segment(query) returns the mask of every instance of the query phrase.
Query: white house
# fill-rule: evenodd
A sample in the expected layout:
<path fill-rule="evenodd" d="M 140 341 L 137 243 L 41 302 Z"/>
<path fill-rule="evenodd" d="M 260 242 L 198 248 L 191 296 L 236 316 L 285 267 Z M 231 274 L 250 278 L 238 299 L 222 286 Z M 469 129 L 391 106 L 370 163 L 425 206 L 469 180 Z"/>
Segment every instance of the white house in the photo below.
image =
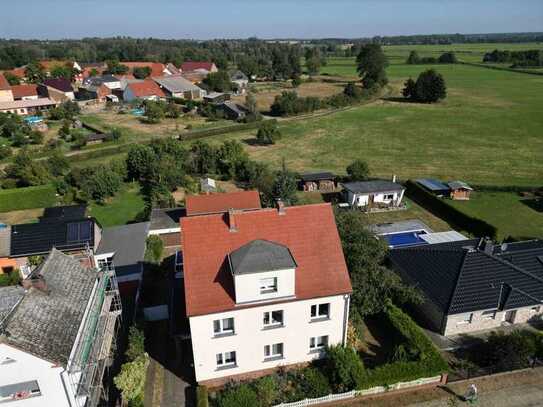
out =
<path fill-rule="evenodd" d="M 116 324 L 121 312 L 121 306 L 113 270 L 98 272 L 94 269 L 82 266 L 79 260 L 53 249 L 44 262 L 23 281 L 24 289 L 17 295 L 12 295 L 9 305 L 0 300 L 0 403 L 13 401 L 16 406 L 92 407 L 98 404 L 102 391 L 102 381 L 110 352 Z M 13 287 L 0 288 L 0 296 L 6 288 Z"/>
<path fill-rule="evenodd" d="M 285 207 L 245 211 L 237 210 L 212 215 L 185 217 L 180 220 L 183 248 L 186 308 L 190 326 L 196 380 L 200 383 L 212 386 L 221 384 L 228 380 L 262 375 L 273 371 L 279 367 L 306 363 L 323 356 L 327 345 L 344 344 L 346 340 L 351 286 L 331 206 L 326 204 Z"/>
<path fill-rule="evenodd" d="M 373 208 L 390 208 L 399 207 L 403 198 L 405 188 L 399 184 L 394 182 L 379 180 L 373 180 L 375 181 L 353 182 L 343 184 L 345 198 L 347 203 L 352 207 L 365 208 L 369 210 Z"/>

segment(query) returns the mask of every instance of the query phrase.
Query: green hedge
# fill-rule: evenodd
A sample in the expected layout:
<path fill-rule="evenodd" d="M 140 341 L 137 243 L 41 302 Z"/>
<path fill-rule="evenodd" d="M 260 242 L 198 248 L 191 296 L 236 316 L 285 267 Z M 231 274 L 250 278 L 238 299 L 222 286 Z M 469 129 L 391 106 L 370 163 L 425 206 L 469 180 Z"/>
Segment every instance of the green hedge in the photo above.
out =
<path fill-rule="evenodd" d="M 256 122 L 237 124 L 229 126 L 200 130 L 196 130 L 184 133 L 179 136 L 179 140 L 194 140 L 207 137 L 224 134 L 241 131 L 256 129 L 260 126 L 260 122 L 256 121 Z"/>
<path fill-rule="evenodd" d="M 443 219 L 457 228 L 468 232 L 477 237 L 489 237 L 495 239 L 497 232 L 496 227 L 480 219 L 466 214 L 449 204 L 446 199 L 439 198 L 414 182 L 410 180 L 406 182 L 406 192 L 407 196 L 420 205 L 427 209 L 435 215 Z"/>
<path fill-rule="evenodd" d="M 390 363 L 373 369 L 369 369 L 365 371 L 365 377 L 361 387 L 359 388 L 364 389 L 379 386 L 391 385 L 400 382 L 405 382 L 414 380 L 425 377 L 433 377 L 448 371 L 448 365 L 435 346 L 416 323 L 406 314 L 394 305 L 389 302 L 383 315 L 405 340 L 407 346 L 418 354 L 418 360 L 410 361 L 399 361 Z"/>
<path fill-rule="evenodd" d="M 87 123 L 83 121 L 81 123 L 83 128 L 99 134 L 104 134 L 108 132 L 105 128 L 92 124 Z"/>
<path fill-rule="evenodd" d="M 48 183 L 47 185 L 8 189 L 4 190 L 0 190 L 0 212 L 5 212 L 17 210 L 40 208 L 54 206 L 56 202 L 56 191 L 54 186 Z"/>
<path fill-rule="evenodd" d="M 530 70 L 528 69 L 519 69 L 489 65 L 477 63 L 461 62 L 459 62 L 459 63 L 470 66 L 481 67 L 483 68 L 496 70 L 512 72 L 527 74 L 542 76 L 543 76 L 543 72 Z"/>
<path fill-rule="evenodd" d="M 208 391 L 206 386 L 198 386 L 196 390 L 197 406 L 198 407 L 209 407 Z"/>

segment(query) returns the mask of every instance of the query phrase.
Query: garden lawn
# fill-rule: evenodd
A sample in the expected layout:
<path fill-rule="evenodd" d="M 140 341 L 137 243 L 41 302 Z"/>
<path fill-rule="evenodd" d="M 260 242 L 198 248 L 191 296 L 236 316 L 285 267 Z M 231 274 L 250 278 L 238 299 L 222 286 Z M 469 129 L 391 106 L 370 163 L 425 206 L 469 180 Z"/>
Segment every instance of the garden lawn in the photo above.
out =
<path fill-rule="evenodd" d="M 276 145 L 263 147 L 247 145 L 247 150 L 254 159 L 270 163 L 279 169 L 283 157 L 291 170 L 301 171 L 329 170 L 344 174 L 346 165 L 358 158 L 368 161 L 372 175 L 388 178 L 395 174 L 401 179 L 431 177 L 447 180 L 462 179 L 469 183 L 491 185 L 509 185 L 538 186 L 543 178 L 541 155 L 543 151 L 543 98 L 540 93 L 543 88 L 543 77 L 463 65 L 439 65 L 434 67 L 446 78 L 449 96 L 444 102 L 431 105 L 408 103 L 399 98 L 403 82 L 409 77 L 415 77 L 430 66 L 410 65 L 391 65 L 387 70 L 396 99 L 390 99 L 313 119 L 285 122 L 280 127 L 283 137 Z M 221 136 L 221 140 L 234 138 L 245 140 L 255 135 L 251 133 L 246 133 Z"/>
<path fill-rule="evenodd" d="M 543 212 L 539 212 L 526 204 L 530 201 L 524 200 L 515 192 L 474 192 L 469 201 L 450 201 L 451 205 L 467 214 L 481 219 L 495 226 L 498 230 L 498 241 L 510 236 L 517 239 L 538 238 L 543 238 Z"/>
<path fill-rule="evenodd" d="M 144 202 L 139 193 L 139 187 L 135 184 L 128 184 L 119 192 L 113 197 L 108 199 L 105 204 L 101 205 L 96 203 L 92 203 L 88 210 L 88 215 L 95 217 L 102 226 L 106 227 L 126 224 L 134 220 L 139 213 L 144 209 Z"/>

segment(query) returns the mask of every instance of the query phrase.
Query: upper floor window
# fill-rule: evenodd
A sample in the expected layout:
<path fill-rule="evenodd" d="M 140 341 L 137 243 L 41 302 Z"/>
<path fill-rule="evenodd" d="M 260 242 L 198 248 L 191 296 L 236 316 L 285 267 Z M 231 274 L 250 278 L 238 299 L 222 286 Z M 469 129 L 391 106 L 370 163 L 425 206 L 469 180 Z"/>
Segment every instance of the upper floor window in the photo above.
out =
<path fill-rule="evenodd" d="M 330 316 L 330 304 L 328 303 L 324 303 L 322 304 L 316 304 L 311 306 L 311 318 L 314 319 L 329 318 Z"/>
<path fill-rule="evenodd" d="M 236 364 L 236 353 L 235 351 L 231 351 L 229 352 L 225 352 L 216 354 L 216 363 L 218 368 L 234 367 Z"/>
<path fill-rule="evenodd" d="M 214 333 L 215 335 L 228 334 L 233 334 L 234 332 L 234 318 L 223 318 L 225 319 L 214 320 L 213 325 Z"/>
<path fill-rule="evenodd" d="M 283 343 L 276 343 L 278 344 L 269 345 L 265 345 L 264 348 L 264 356 L 266 359 L 273 358 L 279 358 L 283 357 Z"/>
<path fill-rule="evenodd" d="M 282 326 L 283 324 L 283 311 L 281 310 L 277 310 L 279 311 L 264 312 L 263 317 L 263 323 L 264 327 L 273 327 Z"/>
<path fill-rule="evenodd" d="M 41 396 L 41 392 L 37 380 L 22 382 L 9 384 L 0 386 L 0 403 L 16 400 L 26 399 L 32 397 Z"/>
<path fill-rule="evenodd" d="M 261 294 L 265 294 L 277 292 L 277 277 L 271 277 L 273 278 L 268 278 L 260 279 L 260 292 Z"/>

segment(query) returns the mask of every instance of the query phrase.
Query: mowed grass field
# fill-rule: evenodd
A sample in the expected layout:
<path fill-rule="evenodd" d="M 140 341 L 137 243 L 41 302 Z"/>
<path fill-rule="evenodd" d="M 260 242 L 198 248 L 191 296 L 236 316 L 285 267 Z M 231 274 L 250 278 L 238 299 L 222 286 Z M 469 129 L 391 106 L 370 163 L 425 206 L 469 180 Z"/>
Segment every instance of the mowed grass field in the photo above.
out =
<path fill-rule="evenodd" d="M 416 78 L 421 71 L 432 67 L 444 75 L 448 88 L 448 98 L 441 103 L 429 105 L 409 103 L 396 100 L 384 100 L 311 120 L 286 122 L 280 125 L 283 137 L 275 146 L 262 147 L 246 145 L 251 157 L 279 167 L 283 157 L 290 168 L 297 171 L 328 170 L 343 174 L 347 165 L 356 158 L 366 160 L 374 176 L 391 177 L 394 173 L 402 179 L 424 177 L 435 177 L 447 180 L 460 178 L 472 184 L 530 186 L 543 184 L 543 166 L 541 160 L 543 156 L 543 77 L 462 65 L 407 65 L 393 64 L 387 69 L 393 96 L 399 96 L 404 81 L 410 77 Z M 354 72 L 354 60 L 340 64 L 342 73 Z M 254 136 L 246 133 L 219 137 L 246 139 Z"/>

